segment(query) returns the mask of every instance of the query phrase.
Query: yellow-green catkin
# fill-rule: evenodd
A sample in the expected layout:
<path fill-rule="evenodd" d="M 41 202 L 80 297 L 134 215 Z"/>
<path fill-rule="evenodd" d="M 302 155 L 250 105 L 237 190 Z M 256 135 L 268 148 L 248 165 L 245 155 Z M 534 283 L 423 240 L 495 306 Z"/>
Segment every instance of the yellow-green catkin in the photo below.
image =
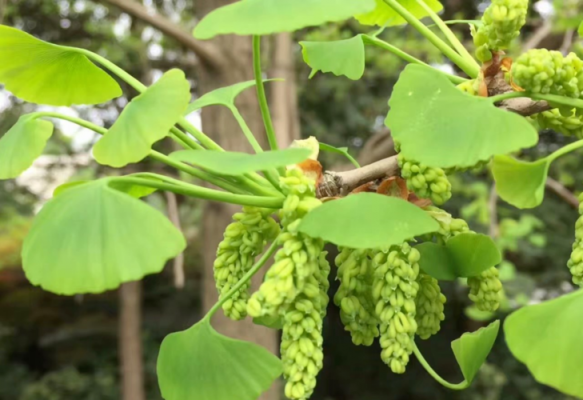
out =
<path fill-rule="evenodd" d="M 559 109 L 552 109 L 533 116 L 541 129 L 550 129 L 567 136 L 572 136 L 578 139 L 583 139 L 583 116 L 579 115 L 578 114 L 575 109 L 571 110 L 570 114 L 564 116 Z"/>
<path fill-rule="evenodd" d="M 573 249 L 568 264 L 572 277 L 574 283 L 583 288 L 583 194 L 579 196 L 579 214 L 581 215 L 578 219 L 575 226 L 575 235 L 576 239 L 573 245 Z"/>
<path fill-rule="evenodd" d="M 329 300 L 327 293 L 329 287 L 328 278 L 330 267 L 326 259 L 326 253 L 322 252 L 319 258 L 317 271 L 307 278 L 307 282 L 289 307 L 284 317 L 284 322 L 282 330 L 281 355 L 283 366 L 283 375 L 286 380 L 285 389 L 286 397 L 293 400 L 306 400 L 312 395 L 317 383 L 317 376 L 323 366 L 323 320 L 326 314 L 326 308 Z"/>
<path fill-rule="evenodd" d="M 452 194 L 451 185 L 443 169 L 439 168 L 430 167 L 412 160 L 407 159 L 399 153 L 398 160 L 399 166 L 401 169 L 401 175 L 406 181 L 407 186 L 409 190 L 414 192 L 419 198 L 429 199 L 437 205 L 441 205 L 451 198 Z"/>
<path fill-rule="evenodd" d="M 375 302 L 375 313 L 380 322 L 380 332 L 381 358 L 391 369 L 395 373 L 401 374 L 405 372 L 409 359 L 414 347 L 414 339 L 417 329 L 415 300 L 419 287 L 417 280 L 419 273 L 419 265 L 420 253 L 409 245 L 405 243 L 399 246 L 392 246 L 386 251 L 378 251 L 372 256 L 373 266 L 373 291 L 372 295 Z"/>
<path fill-rule="evenodd" d="M 318 269 L 320 254 L 322 253 L 324 244 L 322 240 L 312 238 L 297 231 L 302 219 L 307 213 L 322 204 L 315 196 L 315 182 L 307 177 L 298 169 L 287 170 L 286 176 L 280 178 L 280 183 L 286 197 L 283 207 L 280 213 L 281 222 L 284 229 L 283 233 L 279 235 L 278 240 L 282 247 L 276 254 L 274 264 L 269 268 L 264 281 L 257 292 L 252 295 L 247 306 L 247 311 L 250 316 L 257 317 L 284 315 L 289 306 L 302 291 L 309 290 L 318 291 L 310 283 L 309 279 Z"/>
<path fill-rule="evenodd" d="M 334 297 L 334 302 L 340 309 L 340 316 L 346 331 L 350 332 L 354 344 L 370 346 L 379 334 L 378 326 L 379 322 L 375 314 L 372 296 L 372 283 L 373 279 L 372 268 L 372 262 L 369 257 L 369 250 L 361 250 L 346 248 L 342 248 L 340 253 L 336 258 L 335 262 L 338 268 L 337 275 L 340 285 Z"/>
<path fill-rule="evenodd" d="M 226 228 L 223 241 L 219 245 L 214 265 L 214 276 L 219 296 L 226 294 L 243 276 L 252 266 L 256 256 L 262 252 L 267 241 L 273 240 L 279 232 L 279 226 L 270 216 L 274 210 L 261 209 L 254 207 L 243 207 L 242 212 L 236 213 L 233 217 L 233 222 Z M 225 315 L 234 320 L 240 320 L 246 317 L 247 302 L 249 298 L 249 283 L 247 283 L 222 305 Z"/>
<path fill-rule="evenodd" d="M 415 300 L 416 308 L 417 334 L 421 339 L 425 340 L 438 333 L 441 326 L 441 322 L 445 319 L 444 306 L 446 302 L 446 298 L 441 291 L 438 280 L 422 272 L 421 272 L 417 280 L 419 284 L 419 290 Z"/>

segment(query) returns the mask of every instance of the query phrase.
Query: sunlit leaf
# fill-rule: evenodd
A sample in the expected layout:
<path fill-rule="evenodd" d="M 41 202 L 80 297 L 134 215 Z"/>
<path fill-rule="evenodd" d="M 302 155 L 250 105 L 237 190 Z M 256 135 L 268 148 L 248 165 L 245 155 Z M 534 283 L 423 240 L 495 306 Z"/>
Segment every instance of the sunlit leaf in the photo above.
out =
<path fill-rule="evenodd" d="M 583 21 L 582 21 L 578 28 L 578 35 L 581 37 L 583 37 Z"/>
<path fill-rule="evenodd" d="M 326 72 L 331 72 L 338 76 L 343 75 L 353 80 L 358 80 L 363 76 L 365 68 L 365 47 L 362 39 L 362 35 L 358 35 L 352 38 L 344 40 L 323 42 L 310 42 L 306 41 L 300 42 L 304 61 L 312 68 L 312 76 L 318 71 Z"/>
<path fill-rule="evenodd" d="M 119 168 L 131 163 L 136 163 L 147 157 L 154 143 L 164 138 L 172 127 L 184 113 L 190 99 L 190 86 L 182 71 L 175 69 L 167 72 L 154 84 L 144 92 L 135 98 L 128 104 L 112 127 L 108 131 L 95 145 L 93 151 L 95 158 L 99 163 Z"/>
<path fill-rule="evenodd" d="M 493 312 L 479 310 L 476 305 L 471 305 L 473 306 L 469 306 L 464 309 L 464 314 L 469 318 L 475 321 L 485 322 L 491 320 L 497 315 Z"/>
<path fill-rule="evenodd" d="M 317 237 L 340 246 L 362 249 L 383 248 L 401 243 L 416 236 L 436 231 L 439 227 L 436 221 L 420 208 L 401 199 L 372 193 L 360 193 L 337 200 L 327 202 L 313 210 L 304 217 L 299 227 L 300 231 L 312 237 Z"/>
<path fill-rule="evenodd" d="M 53 125 L 48 121 L 37 119 L 34 114 L 21 116 L 16 124 L 0 138 L 0 179 L 12 179 L 17 177 L 23 172 L 30 167 L 33 163 L 42 153 L 48 140 L 51 136 L 53 132 Z"/>
<path fill-rule="evenodd" d="M 582 344 L 583 321 L 583 289 L 543 303 L 523 308 L 510 315 L 506 320 L 504 326 L 506 341 L 513 355 L 526 365 L 537 381 L 555 388 L 567 394 L 581 398 L 583 397 L 583 380 L 581 374 L 583 370 L 583 348 Z"/>
<path fill-rule="evenodd" d="M 109 178 L 68 188 L 46 204 L 35 219 L 31 230 L 24 243 L 23 252 L 23 268 L 30 282 L 54 293 L 68 295 L 83 293 L 97 293 L 116 288 L 122 283 L 141 279 L 145 275 L 161 271 L 167 261 L 182 252 L 186 245 L 184 237 L 165 216 L 146 204 L 109 186 L 117 179 Z"/>
<path fill-rule="evenodd" d="M 157 189 L 149 187 L 141 186 L 134 183 L 130 183 L 126 181 L 120 180 L 112 180 L 109 184 L 111 188 L 116 190 L 127 194 L 135 198 L 141 198 L 149 195 L 155 192 Z M 53 196 L 57 196 L 63 193 L 68 190 L 77 186 L 82 185 L 93 182 L 89 180 L 81 180 L 79 181 L 74 181 L 66 183 L 57 187 L 53 192 Z M 148 176 L 144 176 L 140 175 L 139 177 L 142 179 L 154 179 Z M 157 179 L 153 180 L 161 181 Z"/>
<path fill-rule="evenodd" d="M 360 168 L 360 166 L 356 159 L 350 155 L 347 147 L 342 147 L 338 148 L 324 143 L 319 142 L 319 149 L 323 151 L 335 153 L 343 155 L 357 168 Z"/>
<path fill-rule="evenodd" d="M 488 326 L 471 333 L 465 333 L 458 339 L 453 341 L 451 345 L 456 359 L 459 365 L 465 379 L 469 383 L 471 383 L 490 352 L 494 344 L 498 334 L 500 326 L 500 321 L 496 320 Z"/>
<path fill-rule="evenodd" d="M 370 12 L 356 16 L 356 19 L 362 24 L 367 25 L 390 26 L 405 24 L 406 22 L 396 11 L 382 0 L 376 0 L 376 8 Z M 428 16 L 427 12 L 418 4 L 416 0 L 398 0 L 398 3 L 419 19 Z M 424 0 L 427 5 L 434 11 L 437 12 L 443 9 L 442 4 L 436 0 Z"/>
<path fill-rule="evenodd" d="M 492 170 L 496 183 L 496 189 L 500 197 L 507 202 L 521 209 L 532 208 L 536 207 L 541 204 L 544 198 L 545 190 L 545 185 L 550 165 L 550 159 L 542 159 L 535 162 L 526 162 L 518 160 L 508 156 L 495 156 L 492 166 Z"/>
<path fill-rule="evenodd" d="M 255 344 L 229 338 L 219 334 L 212 328 L 207 318 L 185 331 L 171 334 L 165 338 L 161 346 L 157 364 L 158 379 L 162 397 L 167 400 L 257 400 L 262 392 L 266 391 L 283 370 L 281 360 L 263 348 Z"/>
<path fill-rule="evenodd" d="M 217 35 L 225 34 L 250 35 L 263 35 L 280 32 L 291 32 L 305 27 L 322 25 L 327 22 L 333 22 L 345 20 L 357 14 L 369 12 L 375 7 L 375 0 L 286 0 L 243 0 L 221 7 L 209 13 L 196 27 L 194 31 L 194 37 L 201 39 L 209 39 Z"/>
<path fill-rule="evenodd" d="M 90 61 L 80 50 L 68 47 L 56 45 L 42 41 L 22 31 L 11 27 L 0 25 L 0 83 L 16 96 L 29 102 L 57 106 L 69 106 L 75 104 L 99 104 L 110 100 L 122 94 L 121 88 L 113 78 Z"/>
<path fill-rule="evenodd" d="M 501 255 L 496 245 L 490 237 L 485 235 L 472 233 L 464 233 L 449 239 L 445 245 L 441 245 L 430 242 L 423 243 L 415 247 L 421 252 L 420 268 L 430 275 L 440 280 L 454 280 L 461 277 L 470 277 L 479 275 L 482 272 L 501 262 Z"/>
<path fill-rule="evenodd" d="M 496 108 L 489 99 L 471 96 L 458 89 L 442 74 L 428 67 L 420 65 L 409 65 L 405 69 L 394 88 L 389 104 L 390 110 L 385 123 L 391 130 L 394 139 L 399 142 L 403 156 L 431 166 L 448 168 L 453 166 L 470 167 L 495 155 L 505 154 L 535 145 L 538 140 L 537 130 L 522 116 Z"/>
<path fill-rule="evenodd" d="M 270 151 L 254 154 L 235 152 L 184 150 L 173 153 L 169 156 L 178 161 L 189 163 L 220 174 L 235 176 L 239 176 L 251 172 L 268 170 L 274 168 L 297 164 L 307 159 L 310 155 L 310 150 L 301 148 L 291 148 L 275 151 Z"/>

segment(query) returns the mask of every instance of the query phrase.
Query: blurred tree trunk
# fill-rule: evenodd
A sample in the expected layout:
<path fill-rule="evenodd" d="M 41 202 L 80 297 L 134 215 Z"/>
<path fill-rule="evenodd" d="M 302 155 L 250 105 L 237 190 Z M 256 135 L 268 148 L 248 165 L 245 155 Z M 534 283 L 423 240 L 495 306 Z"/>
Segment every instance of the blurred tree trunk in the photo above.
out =
<path fill-rule="evenodd" d="M 146 400 L 143 373 L 142 347 L 141 336 L 141 303 L 142 285 L 141 281 L 124 283 L 119 290 L 119 349 L 121 378 L 122 400 Z"/>

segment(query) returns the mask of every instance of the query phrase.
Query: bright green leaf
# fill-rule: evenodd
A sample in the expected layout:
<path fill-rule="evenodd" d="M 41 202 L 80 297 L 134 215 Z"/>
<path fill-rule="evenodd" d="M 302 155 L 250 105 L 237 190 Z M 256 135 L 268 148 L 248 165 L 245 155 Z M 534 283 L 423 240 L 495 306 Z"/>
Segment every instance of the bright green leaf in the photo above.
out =
<path fill-rule="evenodd" d="M 389 26 L 401 25 L 406 23 L 406 20 L 401 17 L 396 11 L 382 0 L 376 0 L 376 8 L 370 12 L 356 16 L 356 18 L 361 24 L 368 25 Z M 418 4 L 416 0 L 398 0 L 398 3 L 419 19 L 428 16 L 427 12 Z M 442 4 L 436 0 L 424 0 L 427 5 L 434 11 L 437 12 L 443 9 Z"/>
<path fill-rule="evenodd" d="M 267 327 L 271 329 L 281 330 L 283 327 L 283 318 L 279 315 L 273 316 L 265 315 L 265 316 L 253 318 L 253 322 L 254 324 L 263 326 Z"/>
<path fill-rule="evenodd" d="M 336 148 L 336 147 L 323 143 L 319 142 L 319 149 L 322 151 L 330 152 L 344 155 L 356 168 L 360 168 L 360 166 L 356 159 L 350 155 L 347 147 Z"/>
<path fill-rule="evenodd" d="M 423 243 L 415 247 L 421 252 L 420 268 L 427 273 L 437 279 L 442 280 L 454 280 L 461 277 L 470 277 L 479 275 L 482 272 L 501 262 L 501 255 L 496 245 L 490 237 L 485 235 L 472 233 L 464 233 L 449 239 L 445 245 L 441 245 L 430 242 Z"/>
<path fill-rule="evenodd" d="M 193 150 L 184 150 L 173 153 L 169 156 L 178 161 L 186 162 L 205 169 L 224 175 L 238 176 L 257 171 L 263 171 L 279 167 L 283 167 L 296 164 L 306 160 L 310 155 L 310 150 L 301 148 L 289 148 L 284 150 L 270 151 L 254 154 L 235 152 L 201 151 Z"/>
<path fill-rule="evenodd" d="M 55 45 L 40 40 L 22 31 L 11 27 L 0 25 L 0 82 L 16 96 L 28 102 L 58 106 L 68 106 L 76 104 L 96 104 L 103 103 L 121 95 L 121 88 L 113 78 L 90 61 L 80 50 L 69 47 Z"/>
<path fill-rule="evenodd" d="M 499 195 L 502 199 L 510 204 L 522 209 L 533 208 L 541 204 L 544 198 L 546 182 L 551 160 L 546 158 L 533 162 L 526 162 L 518 160 L 508 156 L 496 156 L 493 162 L 492 170 L 496 183 L 496 189 Z"/>
<path fill-rule="evenodd" d="M 496 108 L 489 99 L 471 96 L 456 88 L 443 74 L 428 67 L 420 65 L 409 65 L 405 69 L 395 87 L 389 103 L 390 110 L 385 123 L 391 130 L 394 139 L 399 142 L 403 156 L 434 167 L 470 167 L 495 155 L 505 154 L 535 145 L 538 140 L 537 130 L 522 116 Z"/>
<path fill-rule="evenodd" d="M 337 200 L 327 202 L 307 214 L 303 219 L 299 227 L 300 231 L 312 237 L 317 237 L 340 246 L 362 249 L 383 248 L 401 243 L 414 237 L 439 230 L 439 224 L 420 208 L 399 198 L 390 197 L 371 193 L 360 193 Z"/>
<path fill-rule="evenodd" d="M 172 127 L 184 113 L 190 99 L 190 86 L 182 71 L 175 69 L 167 72 L 154 84 L 144 92 L 135 98 L 128 104 L 112 127 L 108 131 L 95 145 L 93 151 L 96 160 L 101 164 L 119 168 L 129 164 L 138 162 L 147 157 L 154 143 L 164 138 Z"/>
<path fill-rule="evenodd" d="M 122 283 L 137 280 L 148 274 L 160 272 L 168 260 L 181 253 L 186 245 L 184 237 L 165 216 L 139 200 L 110 187 L 115 178 L 109 178 L 68 188 L 46 204 L 35 219 L 23 246 L 23 268 L 30 282 L 54 293 L 68 295 L 83 293 L 97 293 L 116 288 Z"/>
<path fill-rule="evenodd" d="M 572 396 L 583 398 L 583 380 L 581 374 L 583 370 L 583 348 L 582 343 L 583 321 L 583 289 L 537 305 L 525 307 L 511 314 L 506 320 L 504 326 L 505 335 L 508 346 L 515 357 L 526 365 L 537 381 L 550 386 Z"/>
<path fill-rule="evenodd" d="M 312 76 L 318 71 L 326 72 L 331 72 L 338 76 L 345 76 L 353 80 L 358 80 L 363 76 L 365 68 L 365 47 L 362 39 L 362 35 L 358 35 L 352 38 L 344 40 L 323 42 L 310 42 L 306 41 L 300 42 L 304 61 L 312 68 Z"/>
<path fill-rule="evenodd" d="M 0 179 L 12 179 L 17 177 L 23 172 L 30 167 L 33 163 L 42 153 L 48 140 L 51 136 L 53 132 L 53 124 L 47 121 L 35 118 L 34 114 L 21 116 L 14 126 L 0 138 Z"/>
<path fill-rule="evenodd" d="M 496 314 L 493 312 L 479 310 L 476 305 L 471 305 L 473 306 L 469 306 L 464 309 L 464 314 L 469 318 L 475 321 L 485 322 L 494 319 L 494 318 Z"/>
<path fill-rule="evenodd" d="M 578 28 L 578 35 L 581 37 L 583 37 L 583 21 L 582 21 Z"/>
<path fill-rule="evenodd" d="M 226 337 L 217 333 L 210 324 L 207 318 L 185 331 L 171 334 L 163 340 L 157 364 L 157 369 L 159 384 L 163 398 L 169 400 L 255 400 L 271 386 L 273 382 L 283 371 L 281 360 L 263 348 L 255 344 Z"/>
<path fill-rule="evenodd" d="M 290 32 L 310 26 L 318 26 L 328 22 L 333 22 L 345 20 L 357 14 L 369 12 L 376 6 L 374 0 L 280 0 L 276 1 L 270 0 L 243 0 L 218 8 L 207 15 L 196 27 L 194 31 L 194 36 L 199 39 L 209 39 L 217 35 L 226 34 L 249 35 L 263 35 L 280 32 Z"/>
<path fill-rule="evenodd" d="M 490 352 L 494 344 L 498 334 L 500 326 L 500 321 L 496 320 L 488 326 L 472 333 L 465 333 L 460 338 L 453 341 L 451 345 L 456 359 L 459 365 L 465 379 L 469 383 L 471 383 Z"/>

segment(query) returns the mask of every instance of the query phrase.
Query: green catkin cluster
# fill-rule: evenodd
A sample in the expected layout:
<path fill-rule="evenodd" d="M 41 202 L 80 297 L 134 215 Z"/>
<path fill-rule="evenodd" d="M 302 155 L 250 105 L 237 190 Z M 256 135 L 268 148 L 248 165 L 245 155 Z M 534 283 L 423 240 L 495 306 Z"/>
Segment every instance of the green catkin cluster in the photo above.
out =
<path fill-rule="evenodd" d="M 577 115 L 576 110 L 572 110 L 570 115 L 562 115 L 560 109 L 552 109 L 538 114 L 534 117 L 540 128 L 541 129 L 550 129 L 567 136 L 572 136 L 583 140 L 583 116 Z"/>
<path fill-rule="evenodd" d="M 573 245 L 573 250 L 570 258 L 568 262 L 568 266 L 572 275 L 573 282 L 577 285 L 583 288 L 583 194 L 579 196 L 579 212 L 580 216 L 575 225 L 575 235 L 576 239 Z"/>
<path fill-rule="evenodd" d="M 415 300 L 416 306 L 417 335 L 424 340 L 428 339 L 440 331 L 441 323 L 445 318 L 444 307 L 447 298 L 442 294 L 438 281 L 434 278 L 422 272 L 421 272 L 417 280 L 419 286 L 419 290 Z"/>
<path fill-rule="evenodd" d="M 326 253 L 322 252 L 318 261 L 318 269 L 312 276 L 308 277 L 306 284 L 295 298 L 285 315 L 282 331 L 281 354 L 284 378 L 286 379 L 285 392 L 286 397 L 293 400 L 306 400 L 311 396 L 316 386 L 316 378 L 323 365 L 323 320 L 326 314 L 326 308 L 329 300 L 327 294 L 329 286 L 328 277 L 331 268 L 326 260 Z"/>
<path fill-rule="evenodd" d="M 490 6 L 486 9 L 482 18 L 482 24 L 477 30 L 472 24 L 472 33 L 474 37 L 474 43 L 476 47 L 476 56 L 480 61 L 485 62 L 491 60 L 493 51 L 501 51 L 509 48 L 512 41 L 520 35 L 520 30 L 525 23 L 528 9 L 528 0 L 493 0 Z"/>
<path fill-rule="evenodd" d="M 513 63 L 511 71 L 512 78 L 515 84 L 532 93 L 543 94 L 550 94 L 564 96 L 574 98 L 580 98 L 583 90 L 583 61 L 574 53 L 564 56 L 559 51 L 551 51 L 544 49 L 533 49 L 523 54 Z M 572 112 L 572 108 L 567 108 L 564 112 L 568 115 Z"/>
<path fill-rule="evenodd" d="M 226 294 L 243 276 L 252 267 L 256 256 L 262 252 L 267 241 L 273 240 L 279 232 L 279 225 L 269 216 L 274 211 L 252 207 L 244 207 L 242 212 L 236 213 L 233 217 L 234 222 L 229 225 L 226 229 L 223 240 L 219 245 L 214 265 L 214 276 L 219 296 Z M 249 283 L 247 283 L 227 301 L 223 305 L 224 314 L 234 320 L 241 320 L 247 316 L 247 307 Z"/>
<path fill-rule="evenodd" d="M 429 199 L 437 205 L 442 205 L 452 197 L 451 185 L 443 169 L 439 168 L 429 167 L 415 161 L 409 160 L 400 155 L 398 157 L 399 166 L 401 169 L 401 175 L 406 181 L 408 189 L 416 194 L 419 198 Z"/>
<path fill-rule="evenodd" d="M 340 316 L 346 330 L 350 332 L 354 344 L 369 346 L 373 343 L 374 339 L 379 336 L 378 325 L 378 320 L 375 314 L 372 296 L 372 263 L 368 255 L 369 251 L 343 248 L 335 260 L 338 269 L 337 275 L 340 285 L 334 297 L 334 302 L 340 309 Z"/>
<path fill-rule="evenodd" d="M 375 313 L 380 322 L 380 332 L 381 358 L 391 369 L 395 373 L 401 374 L 405 372 L 409 359 L 414 347 L 414 339 L 417 329 L 415 300 L 419 287 L 417 280 L 419 273 L 419 265 L 420 253 L 406 243 L 399 246 L 392 246 L 386 251 L 378 251 L 372 256 L 373 268 L 373 289 L 372 296 L 375 303 Z"/>

